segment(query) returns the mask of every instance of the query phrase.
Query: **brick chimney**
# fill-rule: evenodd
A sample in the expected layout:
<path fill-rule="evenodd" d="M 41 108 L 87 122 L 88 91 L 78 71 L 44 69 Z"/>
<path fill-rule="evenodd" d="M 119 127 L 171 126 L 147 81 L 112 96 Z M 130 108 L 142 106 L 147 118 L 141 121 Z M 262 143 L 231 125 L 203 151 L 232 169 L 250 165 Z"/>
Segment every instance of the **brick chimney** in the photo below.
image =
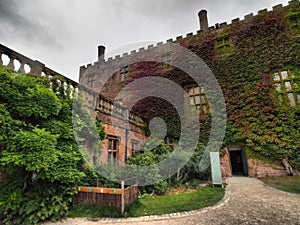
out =
<path fill-rule="evenodd" d="M 103 61 L 104 60 L 105 52 L 105 46 L 99 45 L 98 48 L 98 61 Z"/>
<path fill-rule="evenodd" d="M 208 24 L 207 11 L 205 10 L 201 10 L 198 14 L 200 24 L 200 28 L 203 32 L 207 32 L 208 30 Z"/>

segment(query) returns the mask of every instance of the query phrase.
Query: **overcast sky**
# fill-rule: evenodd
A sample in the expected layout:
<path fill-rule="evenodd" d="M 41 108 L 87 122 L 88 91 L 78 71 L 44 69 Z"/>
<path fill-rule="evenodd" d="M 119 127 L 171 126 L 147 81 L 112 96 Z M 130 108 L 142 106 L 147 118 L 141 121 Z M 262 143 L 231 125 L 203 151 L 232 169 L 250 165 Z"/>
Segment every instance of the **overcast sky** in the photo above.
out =
<path fill-rule="evenodd" d="M 265 8 L 271 9 L 275 5 L 280 4 L 287 5 L 288 0 L 53 0 L 49 1 L 43 0 L 0 0 L 0 43 L 5 45 L 33 59 L 41 61 L 51 68 L 77 81 L 79 66 L 97 61 L 97 45 L 106 45 L 106 52 L 110 52 L 117 48 L 136 42 L 147 41 L 158 42 L 199 30 L 199 22 L 197 14 L 202 8 L 208 10 L 209 25 L 225 22 L 230 23 L 232 19 L 239 17 L 243 19 L 244 15 L 251 13 L 257 14 L 258 10 Z M 122 54 L 123 50 L 118 50 L 112 54 Z"/>

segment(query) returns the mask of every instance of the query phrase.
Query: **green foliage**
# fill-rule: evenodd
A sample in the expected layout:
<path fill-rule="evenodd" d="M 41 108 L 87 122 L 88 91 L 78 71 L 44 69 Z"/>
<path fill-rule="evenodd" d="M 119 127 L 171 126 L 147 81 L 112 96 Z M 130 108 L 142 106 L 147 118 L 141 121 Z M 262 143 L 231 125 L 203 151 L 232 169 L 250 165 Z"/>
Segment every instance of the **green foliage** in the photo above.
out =
<path fill-rule="evenodd" d="M 27 171 L 35 171 L 38 173 L 43 170 L 47 170 L 54 165 L 54 164 L 58 159 L 55 148 L 57 144 L 57 137 L 44 130 L 46 129 L 40 129 L 35 127 L 32 131 L 22 131 L 16 132 L 14 136 L 7 140 L 6 141 L 6 150 L 1 151 L 1 157 L 0 162 L 2 167 L 12 168 L 13 167 L 23 167 Z"/>
<path fill-rule="evenodd" d="M 32 119 L 47 118 L 52 115 L 57 115 L 61 108 L 61 102 L 58 98 L 44 83 L 40 78 L 36 78 L 36 80 L 29 76 L 21 76 L 16 79 L 11 79 L 8 69 L 2 67 L 1 72 L 1 82 L 0 86 L 1 94 L 1 103 L 5 105 L 9 111 L 13 113 L 13 116 L 24 119 Z"/>
<path fill-rule="evenodd" d="M 154 192 L 159 195 L 162 195 L 166 193 L 169 189 L 169 185 L 167 181 L 165 180 L 163 181 L 162 181 L 158 183 L 154 184 Z"/>
<path fill-rule="evenodd" d="M 208 168 L 205 170 L 204 171 L 200 170 L 199 165 L 202 159 L 204 151 L 205 151 L 206 143 L 204 143 L 201 141 L 199 141 L 194 153 L 190 160 L 187 163 L 180 171 L 179 178 L 180 176 L 180 180 L 177 179 L 177 185 L 181 185 L 184 182 L 189 182 L 195 180 L 207 180 L 209 175 L 209 172 L 210 168 Z M 178 182 L 179 180 L 179 184 Z"/>
<path fill-rule="evenodd" d="M 73 196 L 76 192 L 76 188 L 72 187 L 64 186 L 58 183 L 50 183 L 46 181 L 39 180 L 36 184 L 31 184 L 31 191 L 26 193 L 22 192 L 23 180 L 15 177 L 10 177 L 4 182 L 0 184 L 1 190 L 6 190 L 6 192 L 1 194 L 0 199 L 0 204 L 5 218 L 4 222 L 7 224 L 37 224 L 41 221 L 48 220 L 55 221 L 65 216 L 68 211 L 70 204 L 73 200 Z"/>
<path fill-rule="evenodd" d="M 0 185 L 1 192 L 0 197 L 0 216 L 3 216 L 5 224 L 36 224 L 45 220 L 58 220 L 66 215 L 76 192 L 76 183 L 85 176 L 86 168 L 83 157 L 75 139 L 72 124 L 72 109 L 73 99 L 66 96 L 62 90 L 55 92 L 51 91 L 48 82 L 42 78 L 38 78 L 11 72 L 8 68 L 0 66 L 0 165 L 0 169 L 9 175 Z M 77 121 L 82 125 L 76 128 L 78 132 L 89 130 L 90 123 L 95 123 L 87 112 L 81 108 L 81 116 Z M 95 134 L 90 141 L 100 143 L 101 138 L 105 138 L 104 127 L 98 124 Z M 79 111 L 81 104 L 79 100 L 76 107 Z"/>
<path fill-rule="evenodd" d="M 153 142 L 147 142 L 142 148 L 144 152 L 143 154 L 137 154 L 130 157 L 127 163 L 134 168 L 132 172 L 133 176 L 138 172 L 140 174 L 144 177 L 143 183 L 156 183 L 156 184 L 140 187 L 140 191 L 142 194 L 154 192 L 158 194 L 163 194 L 167 192 L 168 188 L 168 183 L 162 180 L 162 177 L 159 170 L 157 166 L 150 167 L 151 165 L 155 165 L 161 161 L 170 154 L 171 149 L 167 146 L 161 141 L 160 143 L 157 139 L 152 141 L 160 144 L 152 150 Z M 134 166 L 140 166 L 138 168 Z M 161 181 L 157 183 L 156 181 Z"/>
<path fill-rule="evenodd" d="M 273 73 L 280 70 L 289 69 L 294 72 L 294 94 L 300 96 L 299 82 L 300 60 L 300 46 L 299 25 L 300 5 L 299 1 L 294 1 L 288 6 L 258 15 L 248 19 L 237 22 L 216 31 L 211 31 L 178 40 L 179 44 L 191 50 L 204 60 L 213 72 L 221 87 L 225 98 L 228 119 L 225 138 L 222 145 L 241 144 L 246 150 L 248 158 L 253 157 L 264 161 L 269 160 L 280 163 L 283 158 L 288 157 L 293 166 L 300 167 L 299 101 L 296 107 L 291 106 L 286 96 L 281 104 L 278 100 L 278 96 L 274 88 Z M 156 116 L 160 116 L 170 123 L 167 133 L 170 137 L 178 138 L 180 134 L 180 123 L 174 122 L 177 118 L 172 109 L 167 103 L 160 100 L 148 99 L 137 104 L 136 108 L 141 114 L 145 113 L 150 120 L 154 113 L 153 106 L 159 105 Z M 184 87 L 195 82 L 188 79 L 186 74 L 176 68 L 170 68 L 166 70 L 160 70 L 157 63 L 146 62 L 135 65 L 131 80 L 151 75 L 165 77 Z M 210 133 L 210 128 L 205 124 L 211 119 L 204 116 L 201 121 L 201 135 L 200 140 L 203 144 Z M 218 48 L 226 47 L 226 55 Z M 181 63 L 188 65 L 183 58 Z M 199 158 L 196 154 L 194 159 Z"/>
<path fill-rule="evenodd" d="M 214 73 L 223 91 L 226 103 L 226 107 L 228 118 L 224 145 L 237 144 L 243 145 L 247 153 L 247 157 L 259 159 L 264 161 L 269 160 L 280 163 L 283 158 L 288 157 L 293 166 L 300 167 L 300 162 L 299 151 L 300 147 L 299 118 L 299 104 L 295 107 L 290 106 L 289 102 L 286 98 L 283 103 L 279 103 L 277 94 L 273 82 L 273 73 L 280 70 L 291 69 L 295 75 L 295 80 L 299 73 L 300 63 L 299 50 L 300 52 L 300 40 L 297 33 L 288 21 L 289 15 L 300 14 L 300 3 L 297 1 L 287 7 L 270 12 L 261 14 L 250 19 L 241 21 L 231 25 L 219 32 L 210 32 L 207 36 L 191 39 L 185 39 L 182 44 L 198 54 L 210 67 Z M 220 56 L 213 46 L 214 42 L 224 35 L 230 36 L 232 43 L 232 50 L 230 54 Z M 205 136 L 211 131 L 209 129 L 201 131 L 201 135 Z M 296 94 L 300 95 L 299 88 Z"/>

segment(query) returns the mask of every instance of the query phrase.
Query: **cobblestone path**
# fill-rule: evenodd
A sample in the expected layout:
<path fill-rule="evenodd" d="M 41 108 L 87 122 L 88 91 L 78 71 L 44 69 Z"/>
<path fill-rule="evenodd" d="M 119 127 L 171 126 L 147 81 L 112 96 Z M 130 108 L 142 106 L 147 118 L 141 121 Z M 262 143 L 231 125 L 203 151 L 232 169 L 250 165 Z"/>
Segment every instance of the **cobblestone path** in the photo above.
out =
<path fill-rule="evenodd" d="M 238 177 L 233 177 L 228 179 L 228 184 L 225 198 L 220 203 L 215 206 L 199 210 L 184 213 L 180 213 L 160 216 L 154 216 L 137 218 L 119 219 L 100 219 L 96 221 L 90 221 L 86 219 L 69 219 L 63 222 L 57 222 L 56 225 L 102 225 L 100 224 L 111 225 L 115 224 L 122 225 L 124 224 L 129 225 L 191 225 L 198 224 L 210 225 L 225 224 L 223 225 L 248 224 L 254 225 L 257 224 L 271 224 L 269 225 L 286 224 L 291 225 L 298 224 L 300 225 L 300 195 L 283 192 L 266 186 L 260 181 L 254 178 Z M 46 223 L 49 225 L 53 223 Z"/>

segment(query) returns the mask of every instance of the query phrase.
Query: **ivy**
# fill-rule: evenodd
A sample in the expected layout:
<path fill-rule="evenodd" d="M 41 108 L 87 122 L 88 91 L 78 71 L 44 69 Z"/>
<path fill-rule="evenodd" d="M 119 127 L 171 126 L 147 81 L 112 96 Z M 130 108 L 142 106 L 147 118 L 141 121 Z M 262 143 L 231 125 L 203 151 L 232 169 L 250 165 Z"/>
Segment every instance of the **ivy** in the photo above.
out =
<path fill-rule="evenodd" d="M 300 69 L 300 42 L 298 24 L 298 16 L 300 12 L 300 1 L 295 1 L 286 7 L 263 13 L 248 19 L 227 26 L 217 31 L 209 31 L 206 35 L 202 32 L 197 35 L 178 40 L 178 44 L 182 45 L 195 53 L 204 60 L 213 72 L 221 87 L 225 98 L 228 121 L 223 145 L 238 144 L 242 145 L 246 150 L 248 157 L 252 157 L 266 161 L 270 160 L 280 163 L 283 158 L 288 157 L 293 166 L 300 167 L 300 160 L 299 105 L 293 108 L 288 102 L 279 104 L 272 77 L 274 71 L 290 68 L 297 75 Z M 148 62 L 135 65 L 132 76 L 127 82 L 150 75 L 165 77 L 184 87 L 193 83 L 186 74 L 176 68 L 170 68 L 164 72 L 155 68 L 156 64 Z M 135 111 L 146 112 L 149 119 L 152 115 L 152 108 L 156 105 L 169 122 L 175 118 L 167 103 L 156 100 L 150 101 L 148 99 L 137 104 Z M 205 130 L 205 124 L 211 119 L 207 117 L 206 121 L 201 118 L 201 130 L 200 143 L 206 143 L 210 131 L 209 126 Z M 229 50 L 224 54 L 217 49 L 216 44 L 223 36 L 230 39 Z M 178 137 L 180 123 L 169 123 L 173 126 L 168 127 L 168 134 Z"/>

